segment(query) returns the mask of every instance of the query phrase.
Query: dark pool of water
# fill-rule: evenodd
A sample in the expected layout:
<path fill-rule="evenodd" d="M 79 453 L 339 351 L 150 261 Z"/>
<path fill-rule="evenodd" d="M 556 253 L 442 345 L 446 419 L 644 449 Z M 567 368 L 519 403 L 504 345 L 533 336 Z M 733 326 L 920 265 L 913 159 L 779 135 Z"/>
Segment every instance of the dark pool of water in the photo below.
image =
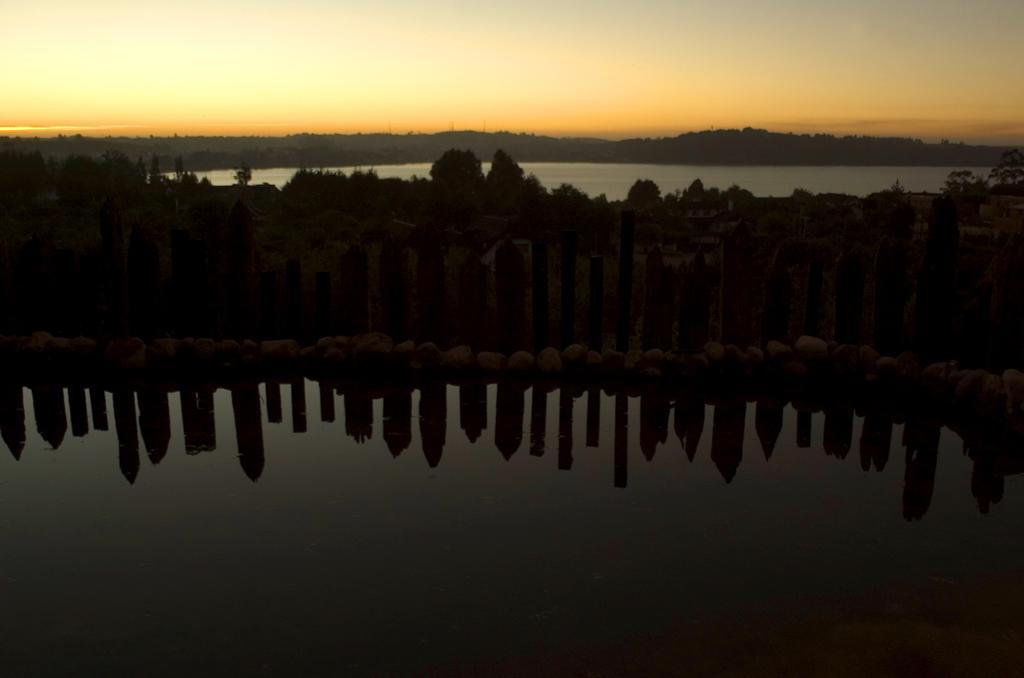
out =
<path fill-rule="evenodd" d="M 1015 456 L 966 455 L 957 434 L 926 423 L 857 418 L 850 409 L 812 414 L 762 403 L 713 404 L 656 393 L 635 397 L 592 390 L 546 392 L 515 385 L 446 385 L 375 392 L 306 382 L 290 385 L 109 392 L 100 389 L 7 387 L 0 394 L 0 432 L 13 454 L 0 454 L 0 654 L 11 675 L 348 675 L 421 672 L 528 656 L 558 655 L 710 621 L 735 619 L 794 601 L 858 595 L 908 582 L 949 580 L 1024 569 L 1024 481 L 1013 474 Z"/>

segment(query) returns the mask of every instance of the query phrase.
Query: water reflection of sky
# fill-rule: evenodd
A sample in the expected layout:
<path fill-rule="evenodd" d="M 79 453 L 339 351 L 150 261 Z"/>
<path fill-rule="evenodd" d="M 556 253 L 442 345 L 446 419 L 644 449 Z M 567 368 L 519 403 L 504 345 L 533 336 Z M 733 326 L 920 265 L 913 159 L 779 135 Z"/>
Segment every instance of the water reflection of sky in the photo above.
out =
<path fill-rule="evenodd" d="M 929 578 L 949 579 L 1021 569 L 1024 555 L 1019 535 L 1022 485 L 1015 475 L 1005 478 L 1004 498 L 983 516 L 971 491 L 978 473 L 955 433 L 939 433 L 932 493 L 922 520 L 905 521 L 905 477 L 918 484 L 909 497 L 918 507 L 931 473 L 927 460 L 907 466 L 903 425 L 893 425 L 890 452 L 882 470 L 862 471 L 860 445 L 864 420 L 853 416 L 846 459 L 826 455 L 824 415 L 811 414 L 810 447 L 798 447 L 797 412 L 786 406 L 770 461 L 757 435 L 771 423 L 750 404 L 717 407 L 696 403 L 677 428 L 671 402 L 597 393 L 601 425 L 588 431 L 588 392 L 572 400 L 554 389 L 541 399 L 530 389 L 486 387 L 486 418 L 479 394 L 450 386 L 398 394 L 338 393 L 304 381 L 304 403 L 293 400 L 291 388 L 212 392 L 212 432 L 207 397 L 188 396 L 183 420 L 179 393 L 168 394 L 166 432 L 161 398 L 104 395 L 109 429 L 78 436 L 86 393 L 63 393 L 69 426 L 56 451 L 37 432 L 37 406 L 51 442 L 55 439 L 55 397 L 24 392 L 26 444 L 20 459 L 0 454 L 0 642 L 13 665 L 101 671 L 113 660 L 128 673 L 147 670 L 156 659 L 169 675 L 190 666 L 188 656 L 204 656 L 204 671 L 297 667 L 368 673 L 506 654 L 561 650 L 697 620 L 734 616 L 784 600 L 857 594 Z M 676 435 L 701 431 L 691 462 Z M 146 445 L 160 447 L 168 432 L 167 451 L 157 465 L 148 460 Z M 830 449 L 844 427 L 830 420 Z M 132 432 L 137 436 L 137 476 L 131 458 Z M 257 436 L 262 438 L 263 459 L 251 455 Z M 192 447 L 217 448 L 185 451 L 186 420 Z M 927 445 L 928 431 L 909 436 Z M 239 457 L 238 432 L 249 452 Z"/>

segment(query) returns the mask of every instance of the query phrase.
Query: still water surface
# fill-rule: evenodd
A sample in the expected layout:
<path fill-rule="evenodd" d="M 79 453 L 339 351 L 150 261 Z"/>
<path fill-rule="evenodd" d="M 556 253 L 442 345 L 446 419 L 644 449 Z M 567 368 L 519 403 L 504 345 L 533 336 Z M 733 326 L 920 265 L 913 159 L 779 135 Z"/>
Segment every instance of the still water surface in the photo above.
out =
<path fill-rule="evenodd" d="M 971 461 L 954 432 L 925 425 L 863 420 L 847 410 L 825 416 L 745 403 L 712 405 L 652 392 L 637 397 L 591 390 L 561 391 L 510 385 L 433 385 L 423 389 L 375 392 L 298 380 L 292 384 L 141 392 L 9 387 L 0 394 L 0 431 L 11 453 L 0 454 L 0 656 L 11 675 L 410 675 L 500 664 L 512 657 L 571 656 L 577 652 L 778 609 L 928 581 L 947 581 L 1024 569 L 1024 481 Z"/>
<path fill-rule="evenodd" d="M 685 189 L 695 178 L 700 178 L 705 186 L 724 189 L 735 183 L 760 197 L 791 195 L 794 189 L 801 188 L 816 193 L 831 192 L 862 196 L 888 188 L 898 180 L 909 191 L 940 192 L 950 172 L 958 168 L 949 167 L 833 166 L 709 166 L 641 164 L 569 163 L 520 163 L 526 172 L 535 174 L 544 186 L 551 189 L 567 182 L 594 197 L 604 193 L 610 200 L 624 200 L 631 185 L 639 178 L 654 180 L 664 193 Z M 328 168 L 349 173 L 355 169 L 374 170 L 379 176 L 408 179 L 414 176 L 429 178 L 430 163 Z M 281 187 L 290 180 L 297 168 L 253 169 L 252 183 L 268 183 Z M 201 178 L 207 176 L 214 185 L 230 185 L 235 183 L 233 170 L 212 170 L 195 173 Z M 976 173 L 987 176 L 988 168 L 972 168 Z M 484 172 L 489 171 L 489 163 L 484 163 Z"/>

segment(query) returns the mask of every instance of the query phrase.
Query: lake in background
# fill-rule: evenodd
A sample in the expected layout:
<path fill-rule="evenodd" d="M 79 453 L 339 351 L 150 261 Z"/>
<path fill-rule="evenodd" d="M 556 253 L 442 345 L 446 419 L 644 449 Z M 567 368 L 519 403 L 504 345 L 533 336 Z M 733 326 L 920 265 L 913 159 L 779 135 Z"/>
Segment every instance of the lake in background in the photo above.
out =
<path fill-rule="evenodd" d="M 821 656 L 824 668 L 883 650 L 902 658 L 936 637 L 928 662 L 955 644 L 958 658 L 991 658 L 1021 641 L 1004 627 L 980 636 L 978 631 L 1019 617 L 1019 585 L 997 589 L 996 604 L 976 598 L 968 582 L 1024 569 L 1024 477 L 1002 475 L 964 455 L 959 436 L 934 424 L 862 419 L 850 408 L 822 416 L 784 406 L 668 398 L 657 391 L 610 395 L 595 388 L 550 392 L 513 383 L 369 391 L 301 380 L 285 383 L 145 392 L 6 387 L 0 399 L 0 431 L 14 456 L 0 446 L 0 654 L 5 675 L 311 675 L 492 674 L 498 665 L 520 674 L 606 675 L 606 664 L 590 655 L 620 647 L 626 668 L 673 647 L 682 651 L 673 671 L 739 661 L 753 652 L 775 652 L 777 630 L 819 608 L 826 618 L 795 639 L 802 652 L 816 650 L 815 628 L 835 628 L 850 601 L 870 597 L 864 624 L 855 627 L 848 654 Z M 939 632 L 962 619 L 935 606 L 949 591 L 966 598 L 973 615 L 962 622 L 984 644 L 980 656 Z M 919 586 L 930 586 L 922 619 L 906 599 Z"/>
<path fill-rule="evenodd" d="M 604 193 L 610 200 L 623 200 L 636 179 L 650 179 L 656 182 L 664 193 L 685 189 L 695 179 L 700 178 L 706 187 L 727 188 L 734 183 L 760 197 L 791 195 L 795 189 L 800 188 L 816 193 L 841 193 L 862 196 L 885 189 L 898 181 L 910 192 L 940 192 L 950 171 L 966 168 L 940 167 L 842 166 L 719 166 L 581 163 L 527 163 L 520 163 L 525 172 L 535 174 L 544 186 L 550 189 L 567 182 L 594 197 Z M 373 170 L 380 176 L 408 179 L 414 176 L 429 178 L 431 163 L 324 168 L 348 173 L 356 169 Z M 268 183 L 281 187 L 293 176 L 297 168 L 253 169 L 252 183 Z M 234 170 L 211 170 L 196 173 L 199 178 L 207 177 L 214 185 L 230 185 L 234 183 Z M 986 176 L 990 168 L 967 168 Z M 488 171 L 490 163 L 484 163 L 484 173 Z"/>

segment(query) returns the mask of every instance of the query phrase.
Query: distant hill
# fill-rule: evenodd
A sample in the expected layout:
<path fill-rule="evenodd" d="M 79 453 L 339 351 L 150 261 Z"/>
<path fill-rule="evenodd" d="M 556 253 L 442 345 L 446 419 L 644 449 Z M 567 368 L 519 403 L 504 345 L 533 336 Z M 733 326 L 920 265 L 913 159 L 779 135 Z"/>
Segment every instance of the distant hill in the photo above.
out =
<path fill-rule="evenodd" d="M 245 161 L 252 167 L 317 167 L 432 162 L 450 148 L 469 149 L 487 161 L 499 147 L 521 162 L 581 162 L 722 165 L 849 165 L 994 167 L 1005 147 L 944 143 L 926 143 L 918 139 L 778 133 L 748 128 L 741 130 L 718 130 L 686 133 L 675 137 L 611 140 L 571 137 L 565 138 L 503 132 L 489 133 L 466 131 L 425 134 L 304 134 L 276 137 L 89 137 L 77 135 L 48 138 L 0 137 L 0 148 L 39 152 L 48 157 L 65 157 L 72 154 L 96 155 L 115 150 L 134 158 L 158 155 L 165 170 L 172 170 L 174 157 L 182 155 L 186 170 L 201 170 L 238 167 Z"/>

